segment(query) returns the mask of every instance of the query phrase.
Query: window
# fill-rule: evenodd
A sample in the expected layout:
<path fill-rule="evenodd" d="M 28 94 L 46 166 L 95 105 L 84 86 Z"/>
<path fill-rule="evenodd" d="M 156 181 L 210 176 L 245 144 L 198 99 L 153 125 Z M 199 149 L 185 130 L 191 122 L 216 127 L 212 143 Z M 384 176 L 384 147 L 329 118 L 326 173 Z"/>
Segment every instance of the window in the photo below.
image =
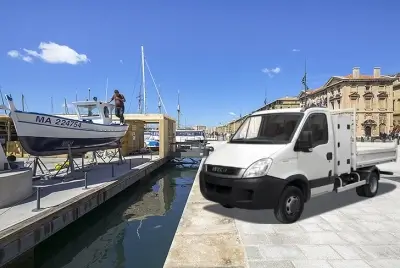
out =
<path fill-rule="evenodd" d="M 268 114 L 256 115 L 248 117 L 235 134 L 230 143 L 245 143 L 278 144 L 285 144 L 290 142 L 304 114 L 302 113 L 272 113 Z"/>
<path fill-rule="evenodd" d="M 386 98 L 379 98 L 379 109 L 384 110 L 386 109 Z"/>
<path fill-rule="evenodd" d="M 92 117 L 99 116 L 99 111 L 96 105 L 88 105 L 82 106 L 84 105 L 77 107 L 80 115 L 83 117 Z"/>
<path fill-rule="evenodd" d="M 318 113 L 314 114 L 311 114 L 308 118 L 303 127 L 302 131 L 312 131 L 313 143 L 313 148 L 319 145 L 326 144 L 328 141 L 328 129 L 327 118 L 325 114 L 320 114 L 322 113 L 316 114 Z"/>
<path fill-rule="evenodd" d="M 109 110 L 107 106 L 105 106 L 103 110 L 104 110 L 104 114 L 105 118 L 109 118 L 110 115 Z"/>
<path fill-rule="evenodd" d="M 365 98 L 365 102 L 364 100 L 365 105 L 365 109 L 368 110 L 372 110 L 372 98 Z"/>

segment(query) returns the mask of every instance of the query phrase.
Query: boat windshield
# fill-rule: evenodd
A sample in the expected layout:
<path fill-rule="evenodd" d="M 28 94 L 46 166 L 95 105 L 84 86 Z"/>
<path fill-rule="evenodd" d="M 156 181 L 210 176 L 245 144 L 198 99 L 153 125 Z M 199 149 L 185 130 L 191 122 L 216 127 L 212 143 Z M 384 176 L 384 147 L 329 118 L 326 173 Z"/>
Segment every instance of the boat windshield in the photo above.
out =
<path fill-rule="evenodd" d="M 81 117 L 95 117 L 100 115 L 99 112 L 99 108 L 98 110 L 97 105 L 93 104 L 94 105 L 83 105 L 77 106 L 77 108 Z"/>
<path fill-rule="evenodd" d="M 241 143 L 274 144 L 288 144 L 293 138 L 293 136 L 304 114 L 299 112 L 300 113 L 275 113 L 249 116 L 243 123 L 230 141 L 230 143 Z"/>

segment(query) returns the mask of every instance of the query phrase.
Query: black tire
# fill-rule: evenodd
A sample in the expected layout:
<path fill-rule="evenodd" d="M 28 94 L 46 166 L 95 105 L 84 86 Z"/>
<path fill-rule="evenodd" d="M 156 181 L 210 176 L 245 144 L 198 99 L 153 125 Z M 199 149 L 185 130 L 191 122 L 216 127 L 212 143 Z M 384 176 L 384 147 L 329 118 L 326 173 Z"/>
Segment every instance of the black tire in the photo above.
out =
<path fill-rule="evenodd" d="M 297 221 L 301 216 L 304 209 L 304 204 L 305 200 L 304 195 L 301 190 L 297 187 L 293 186 L 287 186 L 283 191 L 279 199 L 278 205 L 274 209 L 274 213 L 276 218 L 279 222 L 287 224 L 288 223 L 293 223 Z M 294 211 L 290 211 L 290 204 L 288 203 L 292 203 Z"/>
<path fill-rule="evenodd" d="M 233 208 L 233 207 L 227 204 L 221 204 L 221 206 L 225 207 L 223 208 L 228 208 L 229 209 Z"/>
<path fill-rule="evenodd" d="M 356 191 L 358 195 L 364 197 L 368 197 L 370 198 L 376 196 L 377 192 L 378 194 L 379 186 L 379 177 L 378 173 L 374 172 L 370 174 L 368 184 L 360 186 L 356 188 Z"/>

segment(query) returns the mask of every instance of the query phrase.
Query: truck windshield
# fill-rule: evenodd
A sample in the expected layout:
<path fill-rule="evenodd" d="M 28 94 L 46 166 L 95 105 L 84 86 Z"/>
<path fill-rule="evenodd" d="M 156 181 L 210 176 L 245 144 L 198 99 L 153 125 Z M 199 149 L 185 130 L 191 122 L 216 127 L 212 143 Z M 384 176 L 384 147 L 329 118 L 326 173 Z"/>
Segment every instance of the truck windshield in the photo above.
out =
<path fill-rule="evenodd" d="M 248 117 L 243 123 L 230 141 L 232 143 L 255 143 L 278 144 L 285 144 L 290 142 L 304 114 L 302 113 L 272 113 L 270 114 L 256 115 Z"/>

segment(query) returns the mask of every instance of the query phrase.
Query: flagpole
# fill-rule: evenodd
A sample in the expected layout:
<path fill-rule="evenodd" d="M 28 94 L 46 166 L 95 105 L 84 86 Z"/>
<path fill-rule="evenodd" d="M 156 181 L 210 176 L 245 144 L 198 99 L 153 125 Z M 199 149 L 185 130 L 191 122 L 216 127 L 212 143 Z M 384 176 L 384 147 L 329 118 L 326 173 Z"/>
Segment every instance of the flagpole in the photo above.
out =
<path fill-rule="evenodd" d="M 304 80 L 306 82 L 304 83 L 305 91 L 309 90 L 308 89 L 307 82 L 307 60 L 305 57 L 305 67 L 304 65 L 305 69 L 304 79 L 305 78 Z"/>

